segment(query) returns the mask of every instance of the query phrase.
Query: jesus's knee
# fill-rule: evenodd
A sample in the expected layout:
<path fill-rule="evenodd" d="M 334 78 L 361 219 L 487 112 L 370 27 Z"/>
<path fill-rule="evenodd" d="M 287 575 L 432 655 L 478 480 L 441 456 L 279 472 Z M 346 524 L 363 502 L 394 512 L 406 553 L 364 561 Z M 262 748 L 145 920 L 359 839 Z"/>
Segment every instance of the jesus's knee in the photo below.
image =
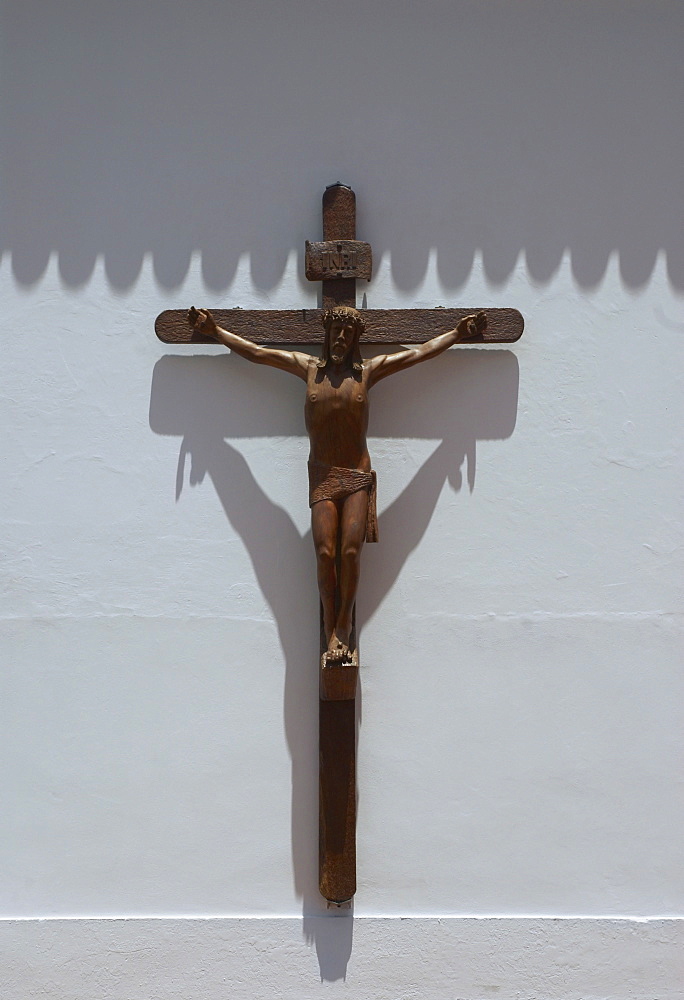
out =
<path fill-rule="evenodd" d="M 335 558 L 335 546 L 330 540 L 325 540 L 317 543 L 315 548 L 317 561 L 320 568 L 328 568 L 334 564 Z"/>
<path fill-rule="evenodd" d="M 346 564 L 353 565 L 359 561 L 362 543 L 359 543 L 355 541 L 346 541 L 341 548 L 341 560 Z"/>

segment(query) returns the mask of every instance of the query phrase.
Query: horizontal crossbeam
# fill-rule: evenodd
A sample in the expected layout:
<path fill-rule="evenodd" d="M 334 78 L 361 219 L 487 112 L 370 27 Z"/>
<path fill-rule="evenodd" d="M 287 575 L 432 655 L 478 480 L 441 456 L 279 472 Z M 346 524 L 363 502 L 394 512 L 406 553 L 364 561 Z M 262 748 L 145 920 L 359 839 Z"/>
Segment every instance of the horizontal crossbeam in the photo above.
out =
<path fill-rule="evenodd" d="M 270 346 L 319 344 L 323 341 L 322 313 L 321 309 L 279 310 L 246 310 L 235 308 L 211 310 L 218 325 L 256 343 Z M 361 310 L 367 328 L 361 343 L 395 345 L 421 343 L 455 328 L 460 320 L 466 316 L 478 312 L 480 308 L 438 308 L 431 309 L 373 309 Z M 524 325 L 523 317 L 518 310 L 506 308 L 485 308 L 487 327 L 483 336 L 472 342 L 489 343 L 513 343 L 521 337 Z M 216 343 L 209 338 L 199 335 L 189 326 L 186 310 L 166 310 L 157 317 L 154 330 L 161 341 L 171 344 Z"/>

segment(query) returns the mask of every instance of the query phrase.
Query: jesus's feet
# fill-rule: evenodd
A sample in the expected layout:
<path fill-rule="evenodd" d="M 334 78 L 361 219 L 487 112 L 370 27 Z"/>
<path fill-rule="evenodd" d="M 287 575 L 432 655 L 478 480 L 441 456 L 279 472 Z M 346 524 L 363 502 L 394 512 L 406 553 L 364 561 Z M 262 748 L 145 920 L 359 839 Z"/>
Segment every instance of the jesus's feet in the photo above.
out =
<path fill-rule="evenodd" d="M 351 629 L 347 630 L 337 627 L 332 633 L 325 656 L 326 661 L 328 665 L 341 664 L 344 662 L 350 662 L 352 658 L 352 654 L 349 647 L 349 634 Z"/>
<path fill-rule="evenodd" d="M 358 680 L 358 655 L 356 649 L 350 650 L 348 643 L 343 641 L 341 635 L 333 633 L 326 651 L 322 654 L 320 668 L 320 697 L 322 701 L 353 701 L 356 696 L 356 691 Z"/>

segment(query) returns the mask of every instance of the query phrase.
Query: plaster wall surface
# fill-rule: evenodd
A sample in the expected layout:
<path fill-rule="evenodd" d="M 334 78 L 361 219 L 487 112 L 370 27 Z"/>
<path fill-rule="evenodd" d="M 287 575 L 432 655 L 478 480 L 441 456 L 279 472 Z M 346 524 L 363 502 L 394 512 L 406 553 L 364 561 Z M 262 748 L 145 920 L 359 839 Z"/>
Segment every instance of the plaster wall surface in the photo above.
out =
<path fill-rule="evenodd" d="M 349 996 L 681 997 L 682 857 L 682 301 L 683 293 L 681 4 L 667 3 L 346 3 L 142 5 L 8 0 L 2 5 L 0 238 L 4 349 L 0 389 L 4 486 L 0 500 L 5 555 L 0 570 L 0 768 L 2 772 L 0 947 L 6 942 L 6 996 L 238 996 L 308 995 L 337 989 Z M 357 190 L 358 236 L 374 246 L 375 277 L 357 292 L 361 306 L 514 306 L 526 316 L 524 339 L 509 347 L 462 347 L 373 390 L 370 446 L 379 482 L 380 544 L 365 550 L 358 609 L 362 640 L 358 762 L 358 891 L 353 915 L 329 915 L 317 893 L 317 599 L 306 493 L 306 455 L 300 383 L 213 347 L 171 348 L 152 334 L 157 312 L 191 305 L 293 308 L 316 305 L 317 290 L 303 275 L 303 241 L 319 238 L 321 190 L 339 178 Z"/>

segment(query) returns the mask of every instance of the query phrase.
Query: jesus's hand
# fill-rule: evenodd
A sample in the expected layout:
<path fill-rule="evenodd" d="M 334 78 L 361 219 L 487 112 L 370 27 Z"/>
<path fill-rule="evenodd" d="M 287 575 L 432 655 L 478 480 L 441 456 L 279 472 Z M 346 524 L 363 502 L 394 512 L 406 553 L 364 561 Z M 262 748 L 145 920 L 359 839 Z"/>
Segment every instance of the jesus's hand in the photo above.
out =
<path fill-rule="evenodd" d="M 188 312 L 188 321 L 191 327 L 199 334 L 209 337 L 213 339 L 217 339 L 218 327 L 210 311 L 203 309 L 197 310 L 193 305 Z"/>
<path fill-rule="evenodd" d="M 456 329 L 458 334 L 456 342 L 458 343 L 482 341 L 484 332 L 487 327 L 487 320 L 485 312 L 481 311 L 475 315 L 471 315 L 466 317 L 460 321 Z"/>

